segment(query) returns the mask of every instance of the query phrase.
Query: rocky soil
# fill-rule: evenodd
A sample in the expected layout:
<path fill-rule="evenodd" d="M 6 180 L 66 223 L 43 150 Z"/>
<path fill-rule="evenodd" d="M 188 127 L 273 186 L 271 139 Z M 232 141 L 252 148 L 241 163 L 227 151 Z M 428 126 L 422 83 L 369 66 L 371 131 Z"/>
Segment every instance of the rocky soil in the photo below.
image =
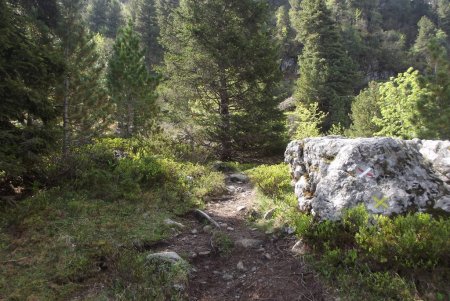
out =
<path fill-rule="evenodd" d="M 253 227 L 248 221 L 247 217 L 254 213 L 255 191 L 245 178 L 228 175 L 227 184 L 229 194 L 212 200 L 208 203 L 203 211 L 217 223 L 219 228 L 205 219 L 197 212 L 176 221 L 184 225 L 176 227 L 179 233 L 157 252 L 173 251 L 188 259 L 191 267 L 189 285 L 186 289 L 190 300 L 197 301 L 260 300 L 288 301 L 299 300 L 332 300 L 321 285 L 316 274 L 304 261 L 301 255 L 302 248 L 293 236 L 267 234 Z M 230 240 L 223 238 L 227 236 Z"/>

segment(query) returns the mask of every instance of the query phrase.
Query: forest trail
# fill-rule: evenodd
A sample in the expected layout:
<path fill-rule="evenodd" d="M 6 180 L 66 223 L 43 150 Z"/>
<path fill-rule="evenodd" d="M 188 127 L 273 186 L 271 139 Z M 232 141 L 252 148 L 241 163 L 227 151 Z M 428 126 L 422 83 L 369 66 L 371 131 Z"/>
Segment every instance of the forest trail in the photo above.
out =
<path fill-rule="evenodd" d="M 295 257 L 291 250 L 296 241 L 294 236 L 279 237 L 271 234 L 266 234 L 255 228 L 245 219 L 252 210 L 255 200 L 255 190 L 250 183 L 232 181 L 228 174 L 226 180 L 227 187 L 230 193 L 214 199 L 208 202 L 204 211 L 211 217 L 220 224 L 220 231 L 233 241 L 234 245 L 228 254 L 220 254 L 217 250 L 217 239 L 213 239 L 213 235 L 208 225 L 195 218 L 194 214 L 188 216 L 181 222 L 186 226 L 181 233 L 167 242 L 170 244 L 164 249 L 188 256 L 192 268 L 188 288 L 189 300 L 196 301 L 263 300 L 283 301 L 306 300 L 330 300 L 324 290 L 313 270 L 299 256 Z"/>

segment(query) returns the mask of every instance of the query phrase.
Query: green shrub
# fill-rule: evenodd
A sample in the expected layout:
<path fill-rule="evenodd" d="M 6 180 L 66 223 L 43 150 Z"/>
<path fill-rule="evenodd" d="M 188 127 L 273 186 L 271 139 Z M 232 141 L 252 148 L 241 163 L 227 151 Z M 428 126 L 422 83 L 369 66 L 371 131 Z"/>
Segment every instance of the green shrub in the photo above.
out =
<path fill-rule="evenodd" d="M 367 224 L 360 228 L 355 237 L 359 247 L 366 252 L 369 258 L 381 263 L 398 268 L 434 268 L 439 265 L 443 265 L 448 264 L 450 256 L 450 243 L 448 238 L 450 237 L 450 220 L 441 218 L 437 220 L 430 215 L 423 213 L 406 215 L 393 218 L 382 216 L 375 216 L 375 225 Z"/>
<path fill-rule="evenodd" d="M 113 286 L 114 300 L 186 300 L 184 292 L 176 287 L 186 287 L 188 278 L 188 265 L 183 262 L 174 263 L 149 260 L 146 258 L 147 254 L 139 254 L 129 251 L 124 251 L 118 255 Z"/>
<path fill-rule="evenodd" d="M 221 231 L 214 231 L 212 237 L 212 243 L 216 250 L 220 255 L 226 255 L 230 254 L 234 246 L 233 240 L 230 237 L 230 236 L 225 233 Z"/>
<path fill-rule="evenodd" d="M 259 198 L 262 213 L 269 208 L 277 208 L 273 220 L 263 222 L 270 225 L 275 223 L 292 227 L 303 240 L 312 250 L 313 261 L 321 273 L 340 287 L 348 300 L 414 300 L 415 285 L 410 279 L 417 279 L 425 273 L 430 273 L 434 276 L 423 280 L 426 284 L 420 293 L 440 294 L 450 274 L 449 266 L 450 258 L 450 220 L 446 217 L 434 217 L 429 214 L 420 213 L 403 216 L 388 217 L 369 214 L 363 204 L 342 212 L 341 221 L 319 221 L 309 214 L 299 212 L 296 198 L 290 185 L 289 171 L 286 165 L 276 165 L 272 166 L 260 166 L 248 172 L 262 194 Z M 354 290 L 355 285 L 361 289 Z M 440 272 L 434 273 L 438 267 Z M 432 281 L 432 288 L 428 283 Z"/>
<path fill-rule="evenodd" d="M 262 165 L 248 171 L 250 177 L 257 185 L 260 190 L 266 195 L 273 198 L 278 198 L 282 197 L 287 193 L 291 193 L 293 189 L 291 182 L 290 173 L 288 165 L 283 163 L 276 165 Z"/>

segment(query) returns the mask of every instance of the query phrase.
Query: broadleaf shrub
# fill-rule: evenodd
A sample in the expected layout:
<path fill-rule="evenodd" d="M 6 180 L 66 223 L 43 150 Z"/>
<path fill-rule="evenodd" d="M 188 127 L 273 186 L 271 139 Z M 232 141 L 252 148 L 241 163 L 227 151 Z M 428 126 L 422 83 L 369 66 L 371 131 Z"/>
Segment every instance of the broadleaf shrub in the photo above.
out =
<path fill-rule="evenodd" d="M 260 166 L 249 171 L 250 176 L 262 194 L 260 198 L 265 208 L 277 208 L 274 219 L 295 229 L 296 233 L 313 251 L 314 263 L 325 277 L 333 281 L 337 281 L 337 285 L 344 289 L 349 300 L 359 300 L 363 297 L 369 300 L 414 300 L 416 285 L 409 279 L 416 279 L 424 273 L 433 274 L 433 283 L 432 294 L 440 294 L 445 289 L 444 284 L 450 275 L 449 263 L 450 259 L 450 221 L 448 217 L 434 217 L 430 214 L 420 213 L 390 217 L 369 214 L 363 204 L 344 211 L 340 221 L 320 221 L 308 213 L 303 213 L 298 210 L 294 189 L 290 184 L 290 175 L 288 167 L 283 164 L 268 166 Z M 358 293 L 352 289 L 355 283 L 362 288 Z M 432 273 L 439 268 L 439 274 Z M 422 286 L 431 289 L 428 284 Z M 431 292 L 420 292 L 425 294 Z"/>

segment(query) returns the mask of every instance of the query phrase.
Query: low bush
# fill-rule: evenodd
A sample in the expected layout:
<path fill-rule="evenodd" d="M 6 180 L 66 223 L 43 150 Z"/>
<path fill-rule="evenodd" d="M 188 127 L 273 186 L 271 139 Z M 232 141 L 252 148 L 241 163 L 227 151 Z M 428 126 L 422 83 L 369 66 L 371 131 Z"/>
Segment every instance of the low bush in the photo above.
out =
<path fill-rule="evenodd" d="M 286 194 L 291 192 L 292 190 L 291 180 L 289 176 L 289 167 L 285 164 L 280 164 L 276 165 L 262 165 L 258 167 L 252 169 L 248 171 L 248 173 L 252 180 L 255 182 L 262 193 L 273 198 L 283 198 Z"/>
<path fill-rule="evenodd" d="M 148 247 L 173 233 L 163 220 L 177 214 L 182 214 L 196 205 L 200 205 L 203 198 L 220 194 L 226 190 L 223 175 L 209 167 L 187 162 L 181 162 L 150 152 L 138 141 L 119 139 L 101 139 L 94 144 L 78 148 L 62 165 L 50 165 L 47 170 L 52 188 L 40 191 L 16 205 L 4 207 L 0 212 L 0 300 L 62 300 L 77 299 L 78 292 L 87 290 L 92 283 L 102 284 L 102 289 L 94 289 L 92 297 L 83 295 L 83 300 L 177 300 L 182 298 L 183 293 L 174 288 L 173 284 L 185 285 L 185 268 L 180 266 L 160 266 L 147 262 L 143 253 Z"/>
<path fill-rule="evenodd" d="M 288 167 L 283 164 L 269 166 L 261 166 L 249 171 L 251 178 L 260 189 L 262 194 L 260 198 L 263 210 L 272 207 L 277 208 L 274 220 L 281 225 L 288 224 L 307 243 L 313 251 L 314 264 L 324 276 L 339 287 L 348 300 L 413 300 L 417 289 L 421 289 L 420 294 L 442 295 L 445 290 L 445 280 L 450 277 L 449 265 L 450 261 L 450 220 L 446 217 L 434 217 L 430 214 L 420 213 L 391 217 L 369 214 L 363 205 L 357 206 L 344 212 L 340 221 L 318 221 L 311 215 L 299 212 L 290 179 Z M 439 274 L 434 274 L 432 278 L 422 279 L 423 274 L 431 273 L 439 268 Z M 423 281 L 433 282 L 429 285 L 416 287 L 419 278 Z M 354 290 L 355 285 L 361 288 L 357 291 Z"/>

